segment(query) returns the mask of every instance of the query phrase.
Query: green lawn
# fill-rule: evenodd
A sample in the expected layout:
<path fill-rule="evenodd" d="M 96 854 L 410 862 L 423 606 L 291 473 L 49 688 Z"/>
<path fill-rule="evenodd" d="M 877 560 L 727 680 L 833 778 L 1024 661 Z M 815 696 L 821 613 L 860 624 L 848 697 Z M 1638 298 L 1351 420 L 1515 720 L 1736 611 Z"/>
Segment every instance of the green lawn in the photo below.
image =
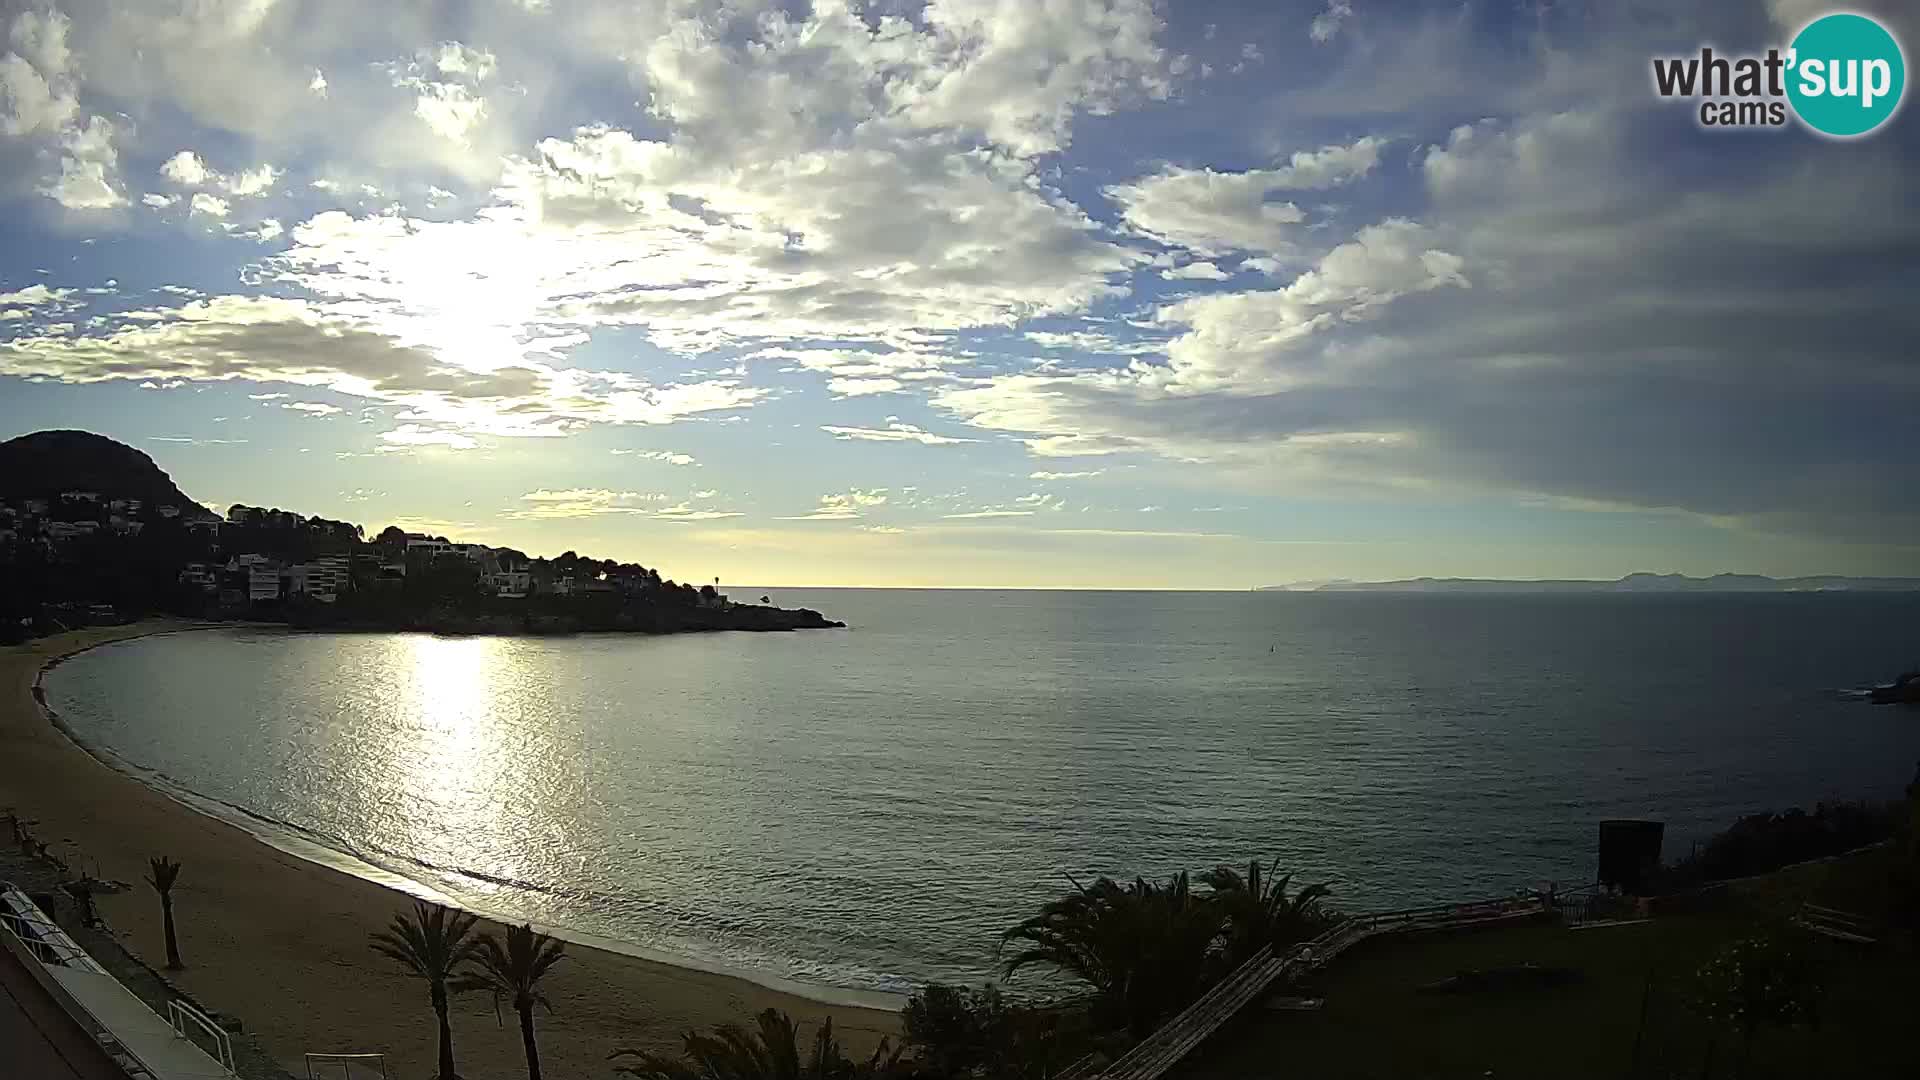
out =
<path fill-rule="evenodd" d="M 1193 1055 L 1175 1075 L 1186 1079 L 1295 1075 L 1319 1080 L 1378 1078 L 1747 1077 L 1920 1078 L 1920 983 L 1913 955 L 1890 948 L 1864 949 L 1822 939 L 1810 940 L 1825 985 L 1820 1031 L 1762 1032 L 1742 1073 L 1738 1040 L 1722 1036 L 1709 1052 L 1710 1033 L 1684 1003 L 1692 972 L 1724 942 L 1752 933 L 1768 913 L 1805 898 L 1866 913 L 1884 890 L 1884 851 L 1793 871 L 1745 888 L 1712 910 L 1664 916 L 1640 925 L 1573 930 L 1550 924 L 1363 943 L 1302 990 L 1328 1001 L 1319 1013 L 1277 1013 L 1255 1007 Z M 1575 968 L 1582 977 L 1564 986 L 1462 995 L 1416 994 L 1417 986 L 1467 970 L 1527 964 Z"/>

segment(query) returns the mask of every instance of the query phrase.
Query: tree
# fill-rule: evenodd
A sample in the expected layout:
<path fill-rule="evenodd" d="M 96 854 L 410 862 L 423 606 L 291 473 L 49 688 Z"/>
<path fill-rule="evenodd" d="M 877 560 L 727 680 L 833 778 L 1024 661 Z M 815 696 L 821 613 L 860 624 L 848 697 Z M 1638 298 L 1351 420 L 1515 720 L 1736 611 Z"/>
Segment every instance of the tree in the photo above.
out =
<path fill-rule="evenodd" d="M 899 1051 L 890 1049 L 885 1039 L 865 1063 L 856 1063 L 847 1058 L 832 1033 L 831 1017 L 824 1021 L 815 1036 L 810 1053 L 801 1052 L 796 1026 L 788 1015 L 770 1008 L 757 1015 L 755 1030 L 751 1032 L 736 1024 L 720 1025 L 709 1036 L 690 1032 L 683 1035 L 683 1056 L 678 1058 L 632 1048 L 617 1049 L 609 1056 L 611 1060 L 631 1059 L 614 1067 L 614 1072 L 647 1080 L 874 1080 L 894 1074 L 899 1068 Z"/>
<path fill-rule="evenodd" d="M 1008 1003 L 992 983 L 978 990 L 931 983 L 911 996 L 902 1012 L 903 1046 L 912 1052 L 918 1075 L 943 1078 L 990 1077 L 994 1080 L 1039 1080 L 1056 1074 L 1084 1049 L 1079 1030 L 1067 1030 L 1062 1020 L 1079 1016 L 1076 1011 Z"/>
<path fill-rule="evenodd" d="M 159 896 L 162 910 L 167 969 L 176 970 L 184 967 L 179 952 L 174 919 L 171 893 L 181 869 L 181 864 L 165 856 L 150 858 L 150 875 L 145 879 Z"/>
<path fill-rule="evenodd" d="M 1250 860 L 1244 877 L 1233 867 L 1223 865 L 1201 875 L 1201 881 L 1211 889 L 1210 898 L 1220 910 L 1226 928 L 1225 955 L 1228 962 L 1237 965 L 1268 945 L 1278 952 L 1313 938 L 1336 920 L 1322 903 L 1331 891 L 1327 883 L 1310 884 L 1289 896 L 1292 875 L 1278 875 L 1278 859 L 1265 868 L 1256 860 Z"/>
<path fill-rule="evenodd" d="M 534 931 L 530 925 L 507 928 L 505 946 L 490 933 L 483 933 L 479 939 L 472 972 L 455 988 L 484 990 L 492 994 L 497 1008 L 502 999 L 510 1000 L 518 1015 L 530 1080 L 542 1080 L 532 1010 L 536 1004 L 552 1012 L 552 1005 L 540 988 L 540 983 L 553 966 L 564 958 L 564 943 Z"/>
<path fill-rule="evenodd" d="M 1072 879 L 1076 891 L 1043 907 L 1041 912 L 1006 931 L 1001 946 L 1017 941 L 1024 946 L 1005 963 L 1008 976 L 1033 963 L 1053 967 L 1087 984 L 1094 991 L 1093 1012 L 1095 1021 L 1107 1026 L 1122 1026 L 1138 1036 L 1148 1033 L 1161 1018 L 1191 1002 L 1203 989 L 1222 930 L 1218 907 L 1191 892 L 1188 875 L 1183 871 L 1160 887 L 1140 878 L 1125 887 L 1103 876 L 1087 887 Z"/>
<path fill-rule="evenodd" d="M 410 915 L 396 914 L 388 930 L 370 935 L 370 947 L 428 983 L 431 1004 L 438 1020 L 438 1080 L 457 1080 L 448 1010 L 449 995 L 458 971 L 473 960 L 481 946 L 470 934 L 477 919 L 473 915 L 417 900 Z"/>

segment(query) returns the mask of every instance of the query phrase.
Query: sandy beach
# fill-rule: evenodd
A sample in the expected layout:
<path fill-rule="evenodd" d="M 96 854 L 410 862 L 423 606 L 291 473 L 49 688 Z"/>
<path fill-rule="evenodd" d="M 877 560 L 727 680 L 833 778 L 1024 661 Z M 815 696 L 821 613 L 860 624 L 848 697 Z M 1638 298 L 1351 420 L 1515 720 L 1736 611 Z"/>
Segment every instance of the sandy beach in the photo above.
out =
<path fill-rule="evenodd" d="M 77 853 L 102 878 L 130 883 L 134 889 L 100 898 L 101 911 L 130 950 L 157 967 L 163 962 L 159 904 L 142 880 L 149 857 L 166 854 L 185 865 L 175 895 L 181 950 L 188 967 L 175 981 L 212 1007 L 239 1017 L 291 1073 L 304 1076 L 304 1052 L 384 1052 L 395 1078 L 429 1076 L 434 1066 L 434 1023 L 424 983 L 400 974 L 367 947 L 367 937 L 411 901 L 396 890 L 281 852 L 226 822 L 206 816 L 100 763 L 46 722 L 31 694 L 35 675 L 49 660 L 98 643 L 188 627 L 183 623 L 149 622 L 132 626 L 69 633 L 0 651 L 0 805 L 38 822 L 34 833 L 70 859 Z M 623 1044 L 677 1050 L 681 1030 L 746 1019 L 770 1006 L 811 1025 L 830 1014 L 848 1049 L 863 1052 L 897 1028 L 897 1014 L 826 1005 L 732 977 L 571 945 L 568 958 L 547 981 L 555 1012 L 537 1017 L 546 1075 L 563 1078 L 610 1076 L 607 1053 Z M 491 1000 L 477 995 L 456 1002 L 452 1023 L 461 1072 L 470 1080 L 505 1080 L 526 1075 L 512 1012 L 497 1026 Z"/>

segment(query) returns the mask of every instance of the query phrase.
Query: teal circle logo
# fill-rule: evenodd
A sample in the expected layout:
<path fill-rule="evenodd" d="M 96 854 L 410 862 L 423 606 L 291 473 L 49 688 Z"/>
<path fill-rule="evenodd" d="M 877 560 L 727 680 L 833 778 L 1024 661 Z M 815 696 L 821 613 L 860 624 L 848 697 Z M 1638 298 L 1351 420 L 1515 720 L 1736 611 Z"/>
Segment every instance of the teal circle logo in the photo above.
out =
<path fill-rule="evenodd" d="M 1868 134 L 1889 120 L 1901 105 L 1905 87 L 1904 54 L 1892 34 L 1872 18 L 1852 13 L 1833 13 L 1815 20 L 1802 29 L 1790 45 L 1787 95 L 1799 119 L 1815 130 L 1829 136 L 1847 138 Z"/>

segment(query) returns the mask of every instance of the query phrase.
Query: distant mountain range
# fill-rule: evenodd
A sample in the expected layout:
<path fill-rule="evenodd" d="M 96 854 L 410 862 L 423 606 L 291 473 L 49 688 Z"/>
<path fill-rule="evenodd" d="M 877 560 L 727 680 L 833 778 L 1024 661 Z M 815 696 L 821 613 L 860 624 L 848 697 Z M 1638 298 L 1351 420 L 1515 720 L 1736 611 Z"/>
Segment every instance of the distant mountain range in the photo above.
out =
<path fill-rule="evenodd" d="M 1613 580 L 1562 579 L 1558 580 L 1513 580 L 1428 577 L 1380 582 L 1326 580 L 1260 587 L 1253 591 L 1453 593 L 1610 593 L 1880 591 L 1920 591 L 1920 578 L 1869 578 L 1828 575 L 1786 578 L 1727 573 L 1706 577 L 1638 572 Z"/>
<path fill-rule="evenodd" d="M 170 478 L 147 454 L 110 438 L 78 430 L 44 430 L 0 442 L 0 500 L 42 498 L 57 501 L 64 491 L 88 491 L 107 499 L 139 499 L 152 506 L 177 506 L 186 518 L 209 518 L 217 516 L 181 491 Z"/>

